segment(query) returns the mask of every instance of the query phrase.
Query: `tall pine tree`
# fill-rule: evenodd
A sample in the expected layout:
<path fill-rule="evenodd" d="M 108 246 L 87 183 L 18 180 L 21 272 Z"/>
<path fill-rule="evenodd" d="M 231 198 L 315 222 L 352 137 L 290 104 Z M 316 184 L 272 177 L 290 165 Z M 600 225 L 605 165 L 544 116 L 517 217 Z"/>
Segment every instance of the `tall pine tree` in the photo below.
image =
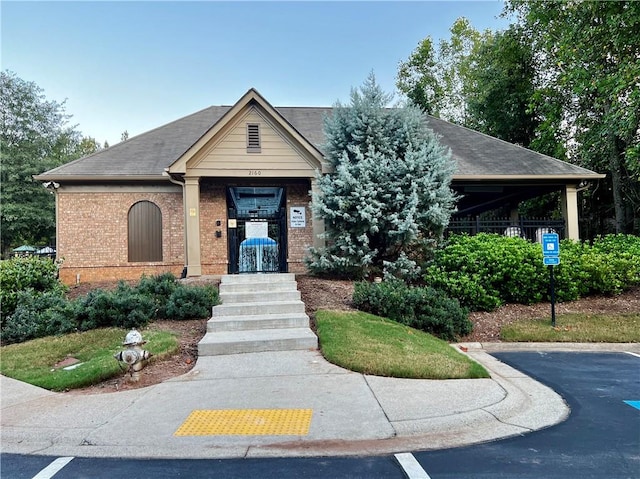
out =
<path fill-rule="evenodd" d="M 326 248 L 311 250 L 306 264 L 312 272 L 336 274 L 352 277 L 363 277 L 384 272 L 391 273 L 415 271 L 415 266 L 408 258 L 424 241 L 440 236 L 447 225 L 454 208 L 455 197 L 450 188 L 451 179 L 455 168 L 449 154 L 427 127 L 424 116 L 418 108 L 410 106 L 386 108 L 392 98 L 377 85 L 372 73 L 360 89 L 352 89 L 350 106 L 335 105 L 332 116 L 325 120 L 326 158 L 333 167 L 334 173 L 318 176 L 318 193 L 313 195 L 313 210 L 315 215 L 324 220 Z"/>

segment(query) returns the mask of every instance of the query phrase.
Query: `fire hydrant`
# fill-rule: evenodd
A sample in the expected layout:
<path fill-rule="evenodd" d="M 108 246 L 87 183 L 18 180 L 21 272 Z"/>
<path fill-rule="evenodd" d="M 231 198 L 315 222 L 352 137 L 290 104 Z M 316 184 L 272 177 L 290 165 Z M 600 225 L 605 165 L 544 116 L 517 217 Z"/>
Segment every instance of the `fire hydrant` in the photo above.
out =
<path fill-rule="evenodd" d="M 136 329 L 132 329 L 126 336 L 122 344 L 127 348 L 119 353 L 114 354 L 114 358 L 119 361 L 128 364 L 128 372 L 130 373 L 132 381 L 138 381 L 140 377 L 140 372 L 144 365 L 144 361 L 151 357 L 151 353 L 141 348 L 146 342 L 140 333 Z"/>

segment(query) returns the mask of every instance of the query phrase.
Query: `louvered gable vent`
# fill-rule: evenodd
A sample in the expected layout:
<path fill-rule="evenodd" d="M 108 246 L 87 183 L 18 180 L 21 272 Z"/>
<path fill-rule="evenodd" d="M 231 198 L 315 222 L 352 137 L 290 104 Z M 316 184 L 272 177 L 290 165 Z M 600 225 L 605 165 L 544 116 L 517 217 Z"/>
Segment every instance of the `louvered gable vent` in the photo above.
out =
<path fill-rule="evenodd" d="M 259 125 L 260 124 L 250 123 L 247 126 L 247 153 L 259 153 L 261 150 L 260 132 Z"/>

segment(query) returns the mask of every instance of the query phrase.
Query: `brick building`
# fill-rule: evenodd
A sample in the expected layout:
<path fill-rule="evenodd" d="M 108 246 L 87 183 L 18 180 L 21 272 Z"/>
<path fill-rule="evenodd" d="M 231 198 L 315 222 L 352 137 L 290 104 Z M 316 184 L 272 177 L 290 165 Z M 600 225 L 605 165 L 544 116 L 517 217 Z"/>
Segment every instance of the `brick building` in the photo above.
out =
<path fill-rule="evenodd" d="M 309 245 L 321 245 L 318 235 L 324 230 L 322 222 L 312 217 L 309 194 L 315 187 L 316 172 L 329 173 L 322 151 L 324 118 L 332 108 L 274 107 L 252 88 L 234 106 L 213 106 L 35 177 L 56 191 L 57 254 L 62 263 L 59 275 L 64 283 L 119 279 L 136 279 L 140 276 L 170 271 L 177 275 L 193 276 L 251 272 L 304 272 L 303 258 Z M 475 214 L 507 203 L 514 207 L 518 202 L 552 191 L 562 191 L 567 237 L 578 238 L 577 193 L 580 183 L 604 177 L 593 172 L 429 116 L 428 125 L 450 149 L 458 167 L 451 186 L 461 195 L 457 214 Z"/>

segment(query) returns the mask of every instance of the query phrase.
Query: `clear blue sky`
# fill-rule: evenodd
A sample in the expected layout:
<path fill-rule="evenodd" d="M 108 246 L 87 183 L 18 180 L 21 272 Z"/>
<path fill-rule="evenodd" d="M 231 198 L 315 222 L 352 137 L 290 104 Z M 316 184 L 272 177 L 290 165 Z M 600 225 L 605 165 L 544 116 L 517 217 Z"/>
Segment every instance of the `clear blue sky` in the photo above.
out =
<path fill-rule="evenodd" d="M 395 92 L 395 78 L 399 62 L 407 59 L 421 40 L 428 36 L 436 40 L 449 37 L 449 26 L 462 15 L 478 30 L 506 28 L 508 21 L 498 18 L 503 6 L 501 1 L 347 2 L 99 2 L 1 1 L 1 68 L 13 71 L 21 78 L 39 84 L 48 100 L 67 101 L 66 109 L 81 132 L 101 142 L 117 143 L 125 129 L 133 136 L 212 105 L 233 105 L 249 88 L 254 87 L 274 106 L 331 106 L 337 101 L 348 102 L 350 89 L 361 84 L 372 70 L 385 91 Z"/>

